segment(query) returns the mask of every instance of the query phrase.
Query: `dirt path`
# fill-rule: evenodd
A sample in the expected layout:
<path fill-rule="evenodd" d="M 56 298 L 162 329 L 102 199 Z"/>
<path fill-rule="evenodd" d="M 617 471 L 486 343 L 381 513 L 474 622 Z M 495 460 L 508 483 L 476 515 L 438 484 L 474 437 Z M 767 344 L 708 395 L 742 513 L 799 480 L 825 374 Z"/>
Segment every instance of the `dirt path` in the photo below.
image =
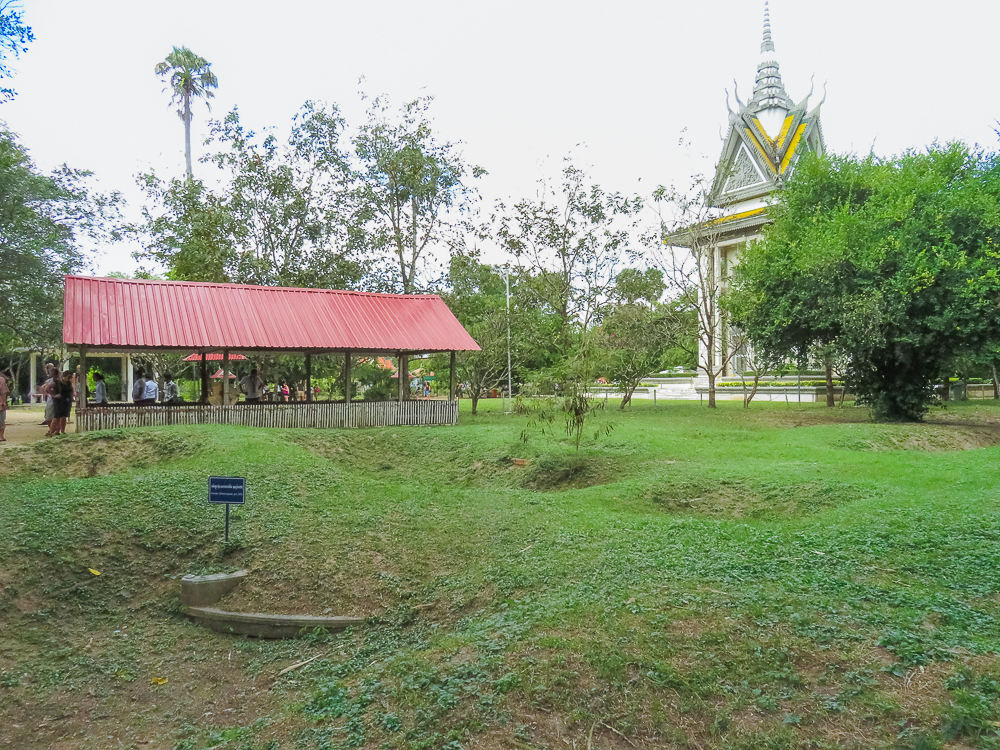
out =
<path fill-rule="evenodd" d="M 43 420 L 44 407 L 40 405 L 36 406 L 18 406 L 10 408 L 7 412 L 5 437 L 7 442 L 0 442 L 0 451 L 6 447 L 30 443 L 42 439 L 47 431 L 46 427 L 39 424 Z M 76 431 L 72 416 L 67 425 L 67 433 Z"/>

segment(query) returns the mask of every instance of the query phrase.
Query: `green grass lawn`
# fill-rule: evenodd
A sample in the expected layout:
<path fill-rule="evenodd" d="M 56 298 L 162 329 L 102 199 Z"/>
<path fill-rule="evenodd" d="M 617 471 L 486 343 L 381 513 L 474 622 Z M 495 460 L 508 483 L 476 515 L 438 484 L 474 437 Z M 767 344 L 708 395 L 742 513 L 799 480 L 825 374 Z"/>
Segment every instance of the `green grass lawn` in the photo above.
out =
<path fill-rule="evenodd" d="M 1000 747 L 1000 520 L 995 476 L 1000 447 L 1000 408 L 989 401 L 953 405 L 918 425 L 873 425 L 861 409 L 724 402 L 714 411 L 682 401 L 599 415 L 614 430 L 576 453 L 560 434 L 520 437 L 528 418 L 501 414 L 499 402 L 483 402 L 473 418 L 464 404 L 458 427 L 323 431 L 183 427 L 69 436 L 2 452 L 0 465 L 0 747 L 269 748 L 871 748 Z M 268 642 L 218 635 L 189 624 L 178 609 L 179 576 L 250 568 L 249 581 L 219 605 L 237 610 L 367 616 L 366 625 L 342 634 L 313 633 L 294 641 Z M 209 474 L 247 476 L 249 504 L 234 512 L 232 541 L 222 544 L 223 509 L 205 503 Z M 279 677 L 282 668 L 316 656 L 314 662 Z"/>

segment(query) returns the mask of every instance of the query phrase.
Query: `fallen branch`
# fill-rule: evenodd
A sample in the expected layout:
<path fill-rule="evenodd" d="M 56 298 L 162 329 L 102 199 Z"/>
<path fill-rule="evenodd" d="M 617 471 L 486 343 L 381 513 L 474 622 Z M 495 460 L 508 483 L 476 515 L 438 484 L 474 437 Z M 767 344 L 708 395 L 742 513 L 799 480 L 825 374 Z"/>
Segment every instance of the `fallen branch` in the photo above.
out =
<path fill-rule="evenodd" d="M 609 729 L 613 732 L 617 734 L 634 747 L 636 747 L 635 743 L 619 731 L 612 726 L 606 723 L 602 722 L 603 726 Z"/>
<path fill-rule="evenodd" d="M 277 677 L 282 676 L 287 673 L 302 667 L 319 658 L 324 655 L 320 654 L 298 663 L 292 665 L 280 671 L 277 675 Z"/>

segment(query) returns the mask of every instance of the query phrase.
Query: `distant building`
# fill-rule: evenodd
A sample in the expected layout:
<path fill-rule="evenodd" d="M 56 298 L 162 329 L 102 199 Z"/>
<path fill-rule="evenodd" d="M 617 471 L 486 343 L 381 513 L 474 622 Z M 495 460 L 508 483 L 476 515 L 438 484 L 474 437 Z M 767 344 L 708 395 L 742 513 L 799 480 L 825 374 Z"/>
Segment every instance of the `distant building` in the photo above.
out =
<path fill-rule="evenodd" d="M 727 91 L 728 131 L 708 196 L 709 205 L 722 210 L 722 216 L 711 223 L 711 243 L 714 247 L 714 264 L 723 288 L 745 245 L 759 237 L 761 228 L 769 222 L 768 209 L 770 197 L 791 175 L 799 158 L 806 152 L 824 153 L 825 149 L 820 120 L 822 101 L 809 111 L 808 104 L 812 91 L 797 104 L 788 96 L 782 82 L 771 32 L 768 8 L 765 2 L 762 44 L 752 98 L 744 104 L 733 90 L 738 110 L 731 110 Z M 728 333 L 723 331 L 713 361 L 719 366 L 729 351 Z M 735 355 L 724 373 L 730 375 L 742 371 L 739 355 Z M 686 245 L 683 233 L 671 237 L 671 244 Z M 707 361 L 704 352 L 699 352 L 699 363 Z"/>

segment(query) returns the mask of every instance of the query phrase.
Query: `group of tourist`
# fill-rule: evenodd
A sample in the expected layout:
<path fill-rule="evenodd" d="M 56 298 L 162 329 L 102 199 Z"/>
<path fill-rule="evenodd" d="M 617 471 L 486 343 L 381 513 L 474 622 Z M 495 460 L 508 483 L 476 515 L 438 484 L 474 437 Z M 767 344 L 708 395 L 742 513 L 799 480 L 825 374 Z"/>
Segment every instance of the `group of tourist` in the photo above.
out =
<path fill-rule="evenodd" d="M 45 414 L 41 425 L 48 427 L 47 437 L 63 434 L 80 387 L 86 387 L 72 370 L 61 371 L 55 363 L 49 363 L 44 366 L 45 380 L 37 389 L 38 395 L 45 399 Z M 247 403 L 274 402 L 295 402 L 308 400 L 307 386 L 301 382 L 289 384 L 286 380 L 269 385 L 254 368 L 239 383 L 240 390 L 244 395 Z M 164 373 L 162 389 L 151 371 L 139 374 L 133 385 L 132 396 L 136 405 L 170 404 L 183 403 L 178 386 L 170 373 Z M 0 372 L 0 442 L 5 442 L 6 413 L 10 405 L 12 376 L 9 370 Z M 93 372 L 94 388 L 88 392 L 90 406 L 110 406 L 104 374 Z M 430 389 L 429 383 L 425 382 L 413 387 L 428 398 Z M 314 400 L 318 400 L 321 393 L 320 385 L 315 385 L 313 389 Z"/>
<path fill-rule="evenodd" d="M 38 388 L 38 393 L 45 398 L 45 412 L 41 425 L 49 427 L 45 437 L 50 437 L 65 434 L 67 421 L 70 415 L 77 391 L 76 374 L 71 370 L 61 371 L 56 364 L 50 363 L 45 366 L 46 381 Z"/>
<path fill-rule="evenodd" d="M 251 373 L 240 382 L 241 391 L 245 394 L 247 402 L 254 403 L 262 401 L 269 402 L 304 402 L 308 400 L 308 389 L 305 383 L 299 381 L 290 384 L 286 381 L 279 381 L 271 385 L 258 376 L 255 368 Z M 315 385 L 313 389 L 314 400 L 318 400 L 321 393 L 320 385 Z"/>
<path fill-rule="evenodd" d="M 138 405 L 152 405 L 158 403 L 169 404 L 184 403 L 179 394 L 179 386 L 175 383 L 171 373 L 165 373 L 163 377 L 163 388 L 161 389 L 152 371 L 148 371 L 144 374 L 139 373 L 139 377 L 134 380 L 132 391 L 132 401 Z M 95 405 L 107 404 L 105 391 L 103 400 L 98 398 L 95 374 Z M 103 385 L 103 376 L 100 383 Z"/>

